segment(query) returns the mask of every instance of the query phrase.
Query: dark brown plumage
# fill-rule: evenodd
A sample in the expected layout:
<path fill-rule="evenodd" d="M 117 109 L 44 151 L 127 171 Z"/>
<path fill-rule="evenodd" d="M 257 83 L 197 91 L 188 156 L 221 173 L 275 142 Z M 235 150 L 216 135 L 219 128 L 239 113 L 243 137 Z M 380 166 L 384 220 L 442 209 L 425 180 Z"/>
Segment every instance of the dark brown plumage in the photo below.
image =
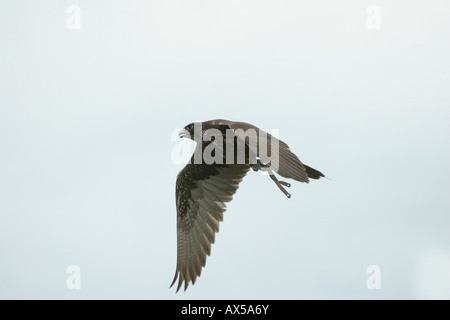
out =
<path fill-rule="evenodd" d="M 190 138 L 198 143 L 190 162 L 178 174 L 176 184 L 177 228 L 177 265 L 172 287 L 178 278 L 177 292 L 184 283 L 185 291 L 191 281 L 193 285 L 206 263 L 206 257 L 210 255 L 211 247 L 215 239 L 215 233 L 219 231 L 219 224 L 223 219 L 223 214 L 226 209 L 225 203 L 231 201 L 242 180 L 251 168 L 256 171 L 261 170 L 268 171 L 272 179 L 289 199 L 290 194 L 283 188 L 291 185 L 276 178 L 274 172 L 286 178 L 308 183 L 310 178 L 317 179 L 324 177 L 322 173 L 308 166 L 302 164 L 295 154 L 291 152 L 287 144 L 256 127 L 248 123 L 223 120 L 213 120 L 200 123 L 192 123 L 186 126 L 180 133 L 180 137 Z M 212 163 L 202 158 L 200 162 L 195 158 L 196 154 L 209 149 L 214 149 L 213 156 L 220 160 Z M 260 134 L 267 134 L 267 150 L 271 148 L 272 143 L 278 144 L 278 157 L 275 153 L 268 156 L 263 150 L 263 146 Z M 204 139 L 207 129 L 216 129 L 223 139 Z M 242 137 L 236 133 L 238 129 L 252 133 L 245 142 Z M 239 152 L 239 148 L 228 149 L 227 146 L 236 145 L 241 138 L 245 148 Z M 257 144 L 251 144 L 251 137 L 256 138 Z M 233 135 L 227 136 L 230 131 Z"/>

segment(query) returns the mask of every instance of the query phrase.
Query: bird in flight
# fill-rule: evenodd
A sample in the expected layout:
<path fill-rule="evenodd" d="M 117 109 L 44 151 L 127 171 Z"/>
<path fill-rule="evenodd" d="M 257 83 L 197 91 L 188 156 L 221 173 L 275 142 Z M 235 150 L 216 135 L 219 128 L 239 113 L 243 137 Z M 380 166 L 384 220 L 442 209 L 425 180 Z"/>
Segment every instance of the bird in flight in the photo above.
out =
<path fill-rule="evenodd" d="M 175 275 L 170 288 L 178 278 L 177 293 L 184 283 L 185 291 L 191 281 L 193 285 L 206 263 L 206 258 L 211 252 L 211 246 L 215 240 L 215 235 L 219 230 L 219 222 L 223 221 L 223 214 L 226 209 L 225 203 L 231 201 L 242 180 L 251 169 L 255 171 L 266 171 L 277 186 L 287 197 L 291 197 L 284 187 L 291 187 L 287 182 L 278 180 L 275 173 L 285 178 L 290 178 L 300 182 L 308 183 L 310 179 L 319 179 L 324 176 L 321 172 L 303 164 L 291 150 L 287 144 L 261 129 L 247 123 L 219 119 L 202 122 L 190 123 L 179 132 L 180 138 L 188 138 L 194 140 L 197 144 L 190 162 L 178 174 L 176 184 L 177 229 L 177 262 Z"/>

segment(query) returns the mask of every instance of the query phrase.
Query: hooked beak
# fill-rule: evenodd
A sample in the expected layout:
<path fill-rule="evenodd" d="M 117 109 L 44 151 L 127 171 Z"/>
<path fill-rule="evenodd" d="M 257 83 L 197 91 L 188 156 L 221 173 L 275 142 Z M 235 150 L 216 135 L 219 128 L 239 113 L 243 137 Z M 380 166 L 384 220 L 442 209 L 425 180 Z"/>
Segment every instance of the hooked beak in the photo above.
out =
<path fill-rule="evenodd" d="M 179 133 L 179 137 L 182 138 L 190 138 L 190 134 L 188 130 L 187 132 L 187 130 L 183 128 Z"/>

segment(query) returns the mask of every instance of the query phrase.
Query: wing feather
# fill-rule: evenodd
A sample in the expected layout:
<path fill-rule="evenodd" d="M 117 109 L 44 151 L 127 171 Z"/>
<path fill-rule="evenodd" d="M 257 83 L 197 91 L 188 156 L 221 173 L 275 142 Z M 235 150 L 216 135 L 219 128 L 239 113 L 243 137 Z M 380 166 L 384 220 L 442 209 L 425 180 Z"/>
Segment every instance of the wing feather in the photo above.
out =
<path fill-rule="evenodd" d="M 215 233 L 219 231 L 219 222 L 223 220 L 223 214 L 226 210 L 225 203 L 231 201 L 243 178 L 251 167 L 247 164 L 238 165 L 216 164 L 208 165 L 204 164 L 187 164 L 177 177 L 176 190 L 177 216 L 177 263 L 175 275 L 171 287 L 178 279 L 177 292 L 184 285 L 185 291 L 190 283 L 194 284 L 206 263 L 206 258 L 211 254 L 211 246 L 215 240 Z"/>
<path fill-rule="evenodd" d="M 215 124 L 227 125 L 234 130 L 241 129 L 245 131 L 253 128 L 258 140 L 258 146 L 253 146 L 249 145 L 249 149 L 260 158 L 264 162 L 268 159 L 272 160 L 273 167 L 278 168 L 274 171 L 285 178 L 290 178 L 302 182 L 309 182 L 308 176 L 302 163 L 296 155 L 292 152 L 287 144 L 261 129 L 248 123 L 225 120 L 219 119 L 221 120 L 213 120 L 212 123 Z M 260 141 L 259 143 L 260 132 L 264 133 L 267 138 L 267 149 L 265 153 L 261 153 L 259 149 Z M 261 158 L 264 154 L 268 154 L 268 150 L 270 151 L 272 147 L 272 141 L 278 144 L 278 152 L 277 152 L 266 159 Z"/>

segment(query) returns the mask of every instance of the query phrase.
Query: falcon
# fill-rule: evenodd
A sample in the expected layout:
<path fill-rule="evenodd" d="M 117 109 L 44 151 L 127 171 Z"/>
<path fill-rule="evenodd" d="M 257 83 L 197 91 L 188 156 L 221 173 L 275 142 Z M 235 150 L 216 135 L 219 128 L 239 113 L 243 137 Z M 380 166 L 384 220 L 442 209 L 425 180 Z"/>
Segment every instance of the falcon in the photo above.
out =
<path fill-rule="evenodd" d="M 189 283 L 195 284 L 197 278 L 206 264 L 206 258 L 211 252 L 211 246 L 215 240 L 215 235 L 219 230 L 219 224 L 223 219 L 223 214 L 226 209 L 226 203 L 231 201 L 238 188 L 241 181 L 251 169 L 255 171 L 265 171 L 283 193 L 290 199 L 291 196 L 284 187 L 290 187 L 290 183 L 278 180 L 275 174 L 301 182 L 309 183 L 309 179 L 319 179 L 324 176 L 321 172 L 303 164 L 291 150 L 287 144 L 261 129 L 248 123 L 218 119 L 202 122 L 190 123 L 179 132 L 180 138 L 186 138 L 194 140 L 197 144 L 190 162 L 178 174 L 176 184 L 177 232 L 177 260 L 175 276 L 170 287 L 174 285 L 178 278 L 177 293 L 184 283 L 184 290 L 188 289 Z"/>

